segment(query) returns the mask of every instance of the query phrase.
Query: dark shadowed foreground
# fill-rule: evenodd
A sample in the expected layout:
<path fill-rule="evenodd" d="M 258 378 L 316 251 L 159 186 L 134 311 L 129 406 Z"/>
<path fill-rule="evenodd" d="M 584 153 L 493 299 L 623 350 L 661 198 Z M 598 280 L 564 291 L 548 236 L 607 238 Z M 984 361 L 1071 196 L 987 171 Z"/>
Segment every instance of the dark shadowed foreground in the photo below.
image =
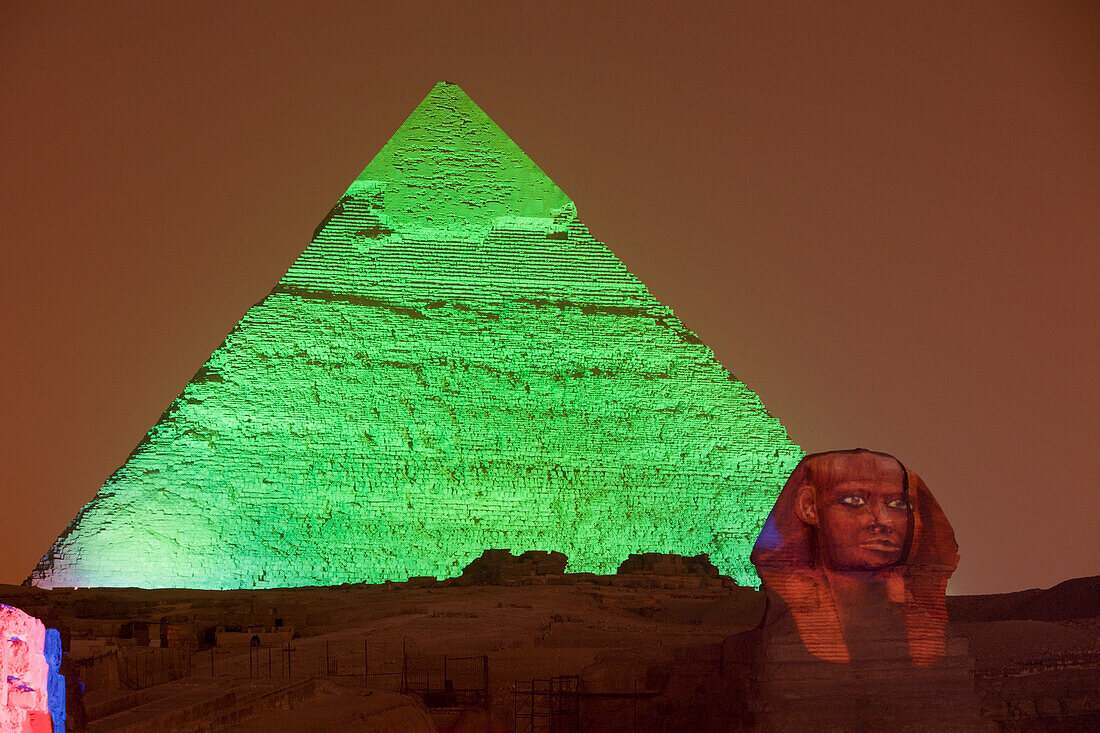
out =
<path fill-rule="evenodd" d="M 694 558 L 644 557 L 616 576 L 561 575 L 554 557 L 543 554 L 520 560 L 492 558 L 454 581 L 413 580 L 406 583 L 253 591 L 95 589 L 51 590 L 0 585 L 0 599 L 59 627 L 87 686 L 86 705 L 91 731 L 339 730 L 496 731 L 557 730 L 600 731 L 684 731 L 749 729 L 746 684 L 728 638 L 758 625 L 764 613 L 763 593 L 734 585 Z M 983 718 L 1009 731 L 1094 729 L 1100 722 L 1100 655 L 1098 651 L 1100 576 L 1068 581 L 1054 588 L 991 596 L 949 597 L 950 633 L 968 638 Z"/>

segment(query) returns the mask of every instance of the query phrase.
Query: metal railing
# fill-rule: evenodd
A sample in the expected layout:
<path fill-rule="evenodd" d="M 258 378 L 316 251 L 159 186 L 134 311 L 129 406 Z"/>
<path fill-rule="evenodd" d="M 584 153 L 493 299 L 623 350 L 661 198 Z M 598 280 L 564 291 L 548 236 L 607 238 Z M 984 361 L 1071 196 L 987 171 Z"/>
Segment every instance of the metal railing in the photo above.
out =
<path fill-rule="evenodd" d="M 398 657 L 373 658 L 367 640 L 333 640 L 295 639 L 281 644 L 232 649 L 215 648 L 194 652 L 189 659 L 191 676 L 198 678 L 291 678 L 362 677 L 367 688 L 384 689 L 420 696 L 429 708 L 484 706 L 488 704 L 488 659 L 487 655 L 457 656 L 442 654 L 420 654 L 412 640 L 404 640 Z M 374 656 L 383 657 L 376 648 Z"/>
<path fill-rule="evenodd" d="M 469 656 L 433 655 L 411 655 L 406 652 L 403 657 L 402 693 L 419 695 L 429 708 L 486 706 L 488 702 L 488 657 L 484 655 Z"/>
<path fill-rule="evenodd" d="M 119 652 L 117 659 L 119 682 L 126 688 L 136 690 L 190 676 L 192 657 L 191 650 L 183 648 L 136 648 Z"/>
<path fill-rule="evenodd" d="M 527 681 L 515 681 L 513 688 L 513 707 L 514 727 L 515 733 L 574 733 L 579 730 L 580 717 L 579 710 L 579 676 L 568 675 Z"/>

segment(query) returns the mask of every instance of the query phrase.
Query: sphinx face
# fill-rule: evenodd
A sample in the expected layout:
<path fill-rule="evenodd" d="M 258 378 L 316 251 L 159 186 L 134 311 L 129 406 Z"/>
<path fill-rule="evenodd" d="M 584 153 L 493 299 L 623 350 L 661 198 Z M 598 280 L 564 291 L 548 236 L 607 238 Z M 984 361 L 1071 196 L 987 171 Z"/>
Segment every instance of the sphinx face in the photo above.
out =
<path fill-rule="evenodd" d="M 853 470 L 834 477 L 829 486 L 817 486 L 810 496 L 803 498 L 800 512 L 805 520 L 816 526 L 819 556 L 828 568 L 838 570 L 875 570 L 895 564 L 900 560 L 907 539 L 909 514 L 901 469 L 896 462 L 885 458 L 872 464 L 863 461 L 853 464 Z"/>

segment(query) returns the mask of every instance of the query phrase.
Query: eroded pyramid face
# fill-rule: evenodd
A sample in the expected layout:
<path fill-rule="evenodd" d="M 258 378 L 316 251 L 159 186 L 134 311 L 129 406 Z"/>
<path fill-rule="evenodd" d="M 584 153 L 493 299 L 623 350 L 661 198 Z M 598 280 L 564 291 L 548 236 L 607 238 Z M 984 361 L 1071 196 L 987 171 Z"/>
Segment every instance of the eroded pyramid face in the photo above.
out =
<path fill-rule="evenodd" d="M 571 201 L 456 85 L 438 84 L 347 191 L 273 292 L 248 312 L 129 457 L 71 523 L 31 574 L 36 585 L 238 588 L 320 585 L 453 575 L 487 548 L 555 550 L 568 554 L 570 571 L 612 572 L 628 554 L 642 552 L 708 553 L 721 570 L 748 584 L 756 584 L 747 554 L 784 480 L 802 454 L 778 421 L 582 224 Z"/>

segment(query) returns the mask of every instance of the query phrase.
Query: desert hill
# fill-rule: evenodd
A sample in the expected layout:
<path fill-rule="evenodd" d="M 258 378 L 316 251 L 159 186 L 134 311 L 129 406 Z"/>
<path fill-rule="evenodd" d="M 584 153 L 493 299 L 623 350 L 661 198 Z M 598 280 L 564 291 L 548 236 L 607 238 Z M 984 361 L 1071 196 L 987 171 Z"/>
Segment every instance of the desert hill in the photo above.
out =
<path fill-rule="evenodd" d="M 1100 576 L 1090 576 L 1067 580 L 1049 589 L 1033 589 L 1001 594 L 948 596 L 948 610 L 952 621 L 963 622 L 993 621 L 1014 619 L 1023 620 L 1055 621 L 1100 616 Z"/>

